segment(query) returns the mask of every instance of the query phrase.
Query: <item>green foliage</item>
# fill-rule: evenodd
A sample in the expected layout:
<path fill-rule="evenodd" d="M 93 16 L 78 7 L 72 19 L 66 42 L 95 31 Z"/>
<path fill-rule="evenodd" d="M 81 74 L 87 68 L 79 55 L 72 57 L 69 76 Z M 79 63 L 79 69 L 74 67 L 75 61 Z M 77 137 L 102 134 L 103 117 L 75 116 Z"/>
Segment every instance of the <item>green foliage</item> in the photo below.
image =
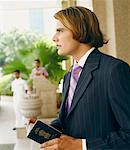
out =
<path fill-rule="evenodd" d="M 59 56 L 57 53 L 57 51 L 56 47 L 53 46 L 52 43 L 50 43 L 43 39 L 40 39 L 42 40 L 36 42 L 35 46 L 35 50 L 34 51 L 36 54 L 37 58 L 39 58 L 43 66 L 45 67 L 49 74 L 49 79 L 54 82 L 56 83 L 60 83 L 59 82 L 63 76 L 65 72 L 62 68 L 61 63 L 62 61 L 67 59 L 67 57 L 63 56 Z"/>
<path fill-rule="evenodd" d="M 22 33 L 17 30 L 14 30 L 8 33 L 2 33 L 0 39 L 0 58 L 2 58 L 1 63 L 3 69 L 3 73 L 4 75 L 11 74 L 14 70 L 18 69 L 22 72 L 21 73 L 22 78 L 27 79 L 29 79 L 30 74 L 33 67 L 32 64 L 33 60 L 38 58 L 41 62 L 44 67 L 45 67 L 49 74 L 49 80 L 50 80 L 55 83 L 58 84 L 60 80 L 63 76 L 65 72 L 66 71 L 62 69 L 61 63 L 62 61 L 67 59 L 66 57 L 60 56 L 57 53 L 57 48 L 50 42 L 40 36 L 36 35 L 26 32 L 27 33 Z"/>
<path fill-rule="evenodd" d="M 14 70 L 19 69 L 21 72 L 23 78 L 27 79 L 28 77 L 28 71 L 26 67 L 20 60 L 16 58 L 16 59 L 10 62 L 10 64 L 5 65 L 3 69 L 3 72 L 7 74 L 9 74 L 13 72 Z"/>
<path fill-rule="evenodd" d="M 1 51 L 0 52 L 0 66 L 3 66 L 5 62 L 5 53 Z"/>
<path fill-rule="evenodd" d="M 40 40 L 36 42 L 32 48 L 25 49 L 21 49 L 14 54 L 17 55 L 13 58 L 15 59 L 10 61 L 10 62 L 3 66 L 3 72 L 4 74 L 8 74 L 17 69 L 19 69 L 21 72 L 23 78 L 28 79 L 32 69 L 32 63 L 36 58 L 40 59 L 42 65 L 45 67 L 49 74 L 49 78 L 52 82 L 57 83 L 59 83 L 60 80 L 63 76 L 65 72 L 62 68 L 61 63 L 63 60 L 67 59 L 66 57 L 62 56 L 62 57 L 57 54 L 57 49 L 50 43 L 49 43 L 43 39 L 40 39 Z"/>
<path fill-rule="evenodd" d="M 6 75 L 1 78 L 0 79 L 0 95 L 12 95 L 11 88 L 11 82 L 13 79 L 12 75 Z"/>
<path fill-rule="evenodd" d="M 8 63 L 12 60 L 14 60 L 16 56 L 16 52 L 20 49 L 24 49 L 24 48 L 28 49 L 28 48 L 32 47 L 33 43 L 36 42 L 39 37 L 36 34 L 28 32 L 20 32 L 20 31 L 16 29 L 12 29 L 12 30 L 8 32 L 0 33 L 0 54 L 2 53 L 3 55 L 2 60 L 2 64 L 0 64 L 1 65 Z"/>

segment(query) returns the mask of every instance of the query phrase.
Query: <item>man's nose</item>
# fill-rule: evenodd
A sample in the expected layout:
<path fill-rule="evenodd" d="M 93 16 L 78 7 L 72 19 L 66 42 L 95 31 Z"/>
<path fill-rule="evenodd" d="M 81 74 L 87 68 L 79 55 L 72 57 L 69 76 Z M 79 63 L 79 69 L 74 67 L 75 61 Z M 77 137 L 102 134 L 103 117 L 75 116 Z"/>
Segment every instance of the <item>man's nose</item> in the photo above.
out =
<path fill-rule="evenodd" d="M 58 39 L 55 34 L 52 39 L 55 43 L 56 41 L 57 43 Z"/>

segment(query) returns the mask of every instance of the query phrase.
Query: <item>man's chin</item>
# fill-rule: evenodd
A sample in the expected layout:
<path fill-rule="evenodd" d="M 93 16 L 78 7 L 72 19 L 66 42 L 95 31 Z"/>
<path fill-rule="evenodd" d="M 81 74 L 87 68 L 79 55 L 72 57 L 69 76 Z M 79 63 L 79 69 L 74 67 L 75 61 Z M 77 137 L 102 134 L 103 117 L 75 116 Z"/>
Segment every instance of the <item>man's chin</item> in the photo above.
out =
<path fill-rule="evenodd" d="M 58 50 L 58 55 L 65 56 L 66 56 L 65 52 L 63 51 L 65 50 Z"/>

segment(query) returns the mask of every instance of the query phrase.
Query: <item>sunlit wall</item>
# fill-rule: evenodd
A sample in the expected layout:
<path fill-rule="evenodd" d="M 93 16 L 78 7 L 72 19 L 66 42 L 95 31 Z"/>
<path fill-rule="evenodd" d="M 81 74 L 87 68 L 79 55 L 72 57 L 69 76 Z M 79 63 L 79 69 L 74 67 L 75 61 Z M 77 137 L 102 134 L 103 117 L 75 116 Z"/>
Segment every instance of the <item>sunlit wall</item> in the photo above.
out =
<path fill-rule="evenodd" d="M 11 28 L 18 28 L 19 30 L 23 30 L 32 31 L 38 33 L 39 33 L 45 37 L 47 37 L 50 39 L 52 38 L 55 27 L 55 22 L 53 17 L 54 13 L 60 9 L 61 9 L 61 0 L 7 0 L 9 1 L 4 0 L 2 1 L 0 0 L 0 32 L 3 32 L 8 31 L 13 29 Z M 77 5 L 85 6 L 91 9 L 92 9 L 92 4 L 91 0 L 77 0 Z"/>
<path fill-rule="evenodd" d="M 53 14 L 61 8 L 60 3 L 60 1 L 54 0 L 50 0 L 32 1 L 22 1 L 16 0 L 18 1 L 0 1 L 0 32 L 8 31 L 12 29 L 13 28 L 17 28 L 20 30 L 24 30 L 36 32 L 48 37 L 49 38 L 50 38 L 54 28 L 55 28 L 55 24 L 53 18 Z"/>

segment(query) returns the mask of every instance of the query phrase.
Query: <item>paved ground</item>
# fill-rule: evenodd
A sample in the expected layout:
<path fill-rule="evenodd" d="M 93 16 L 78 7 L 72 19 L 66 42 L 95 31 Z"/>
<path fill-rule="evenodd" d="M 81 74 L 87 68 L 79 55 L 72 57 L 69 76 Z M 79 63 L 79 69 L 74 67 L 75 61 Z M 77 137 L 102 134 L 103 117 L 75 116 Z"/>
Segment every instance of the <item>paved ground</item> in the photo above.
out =
<path fill-rule="evenodd" d="M 0 104 L 0 146 L 2 146 L 4 144 L 15 144 L 14 150 L 39 150 L 39 145 L 35 142 L 31 141 L 28 139 L 27 138 L 21 139 L 16 138 L 16 131 L 13 131 L 12 128 L 14 127 L 15 123 L 15 117 L 13 105 L 13 101 L 12 98 L 8 97 L 1 97 Z M 50 118 L 46 119 L 43 119 L 43 121 L 47 123 L 54 119 L 55 118 Z M 6 148 L 6 149 L 0 148 L 0 150 L 9 150 Z M 10 145 L 10 150 L 12 150 Z"/>
<path fill-rule="evenodd" d="M 16 138 L 16 131 L 13 131 L 12 128 L 14 127 L 15 123 L 15 117 L 13 105 L 13 101 L 12 98 L 8 97 L 2 97 L 0 101 L 0 123 L 1 121 L 0 126 L 0 146 L 3 146 L 3 144 L 15 144 L 14 150 L 39 150 L 39 145 L 35 142 L 31 141 L 28 139 L 27 138 L 21 139 Z M 46 119 L 43 119 L 43 121 L 47 123 L 54 119 L 55 118 L 50 118 Z M 9 149 L 6 148 L 4 149 L 0 147 L 0 150 L 12 150 L 10 145 Z"/>
<path fill-rule="evenodd" d="M 13 107 L 13 103 L 12 98 L 8 97 L 1 97 L 0 104 L 0 144 L 8 144 L 15 143 L 16 141 L 16 132 L 11 129 L 13 128 L 15 123 L 15 119 Z"/>

